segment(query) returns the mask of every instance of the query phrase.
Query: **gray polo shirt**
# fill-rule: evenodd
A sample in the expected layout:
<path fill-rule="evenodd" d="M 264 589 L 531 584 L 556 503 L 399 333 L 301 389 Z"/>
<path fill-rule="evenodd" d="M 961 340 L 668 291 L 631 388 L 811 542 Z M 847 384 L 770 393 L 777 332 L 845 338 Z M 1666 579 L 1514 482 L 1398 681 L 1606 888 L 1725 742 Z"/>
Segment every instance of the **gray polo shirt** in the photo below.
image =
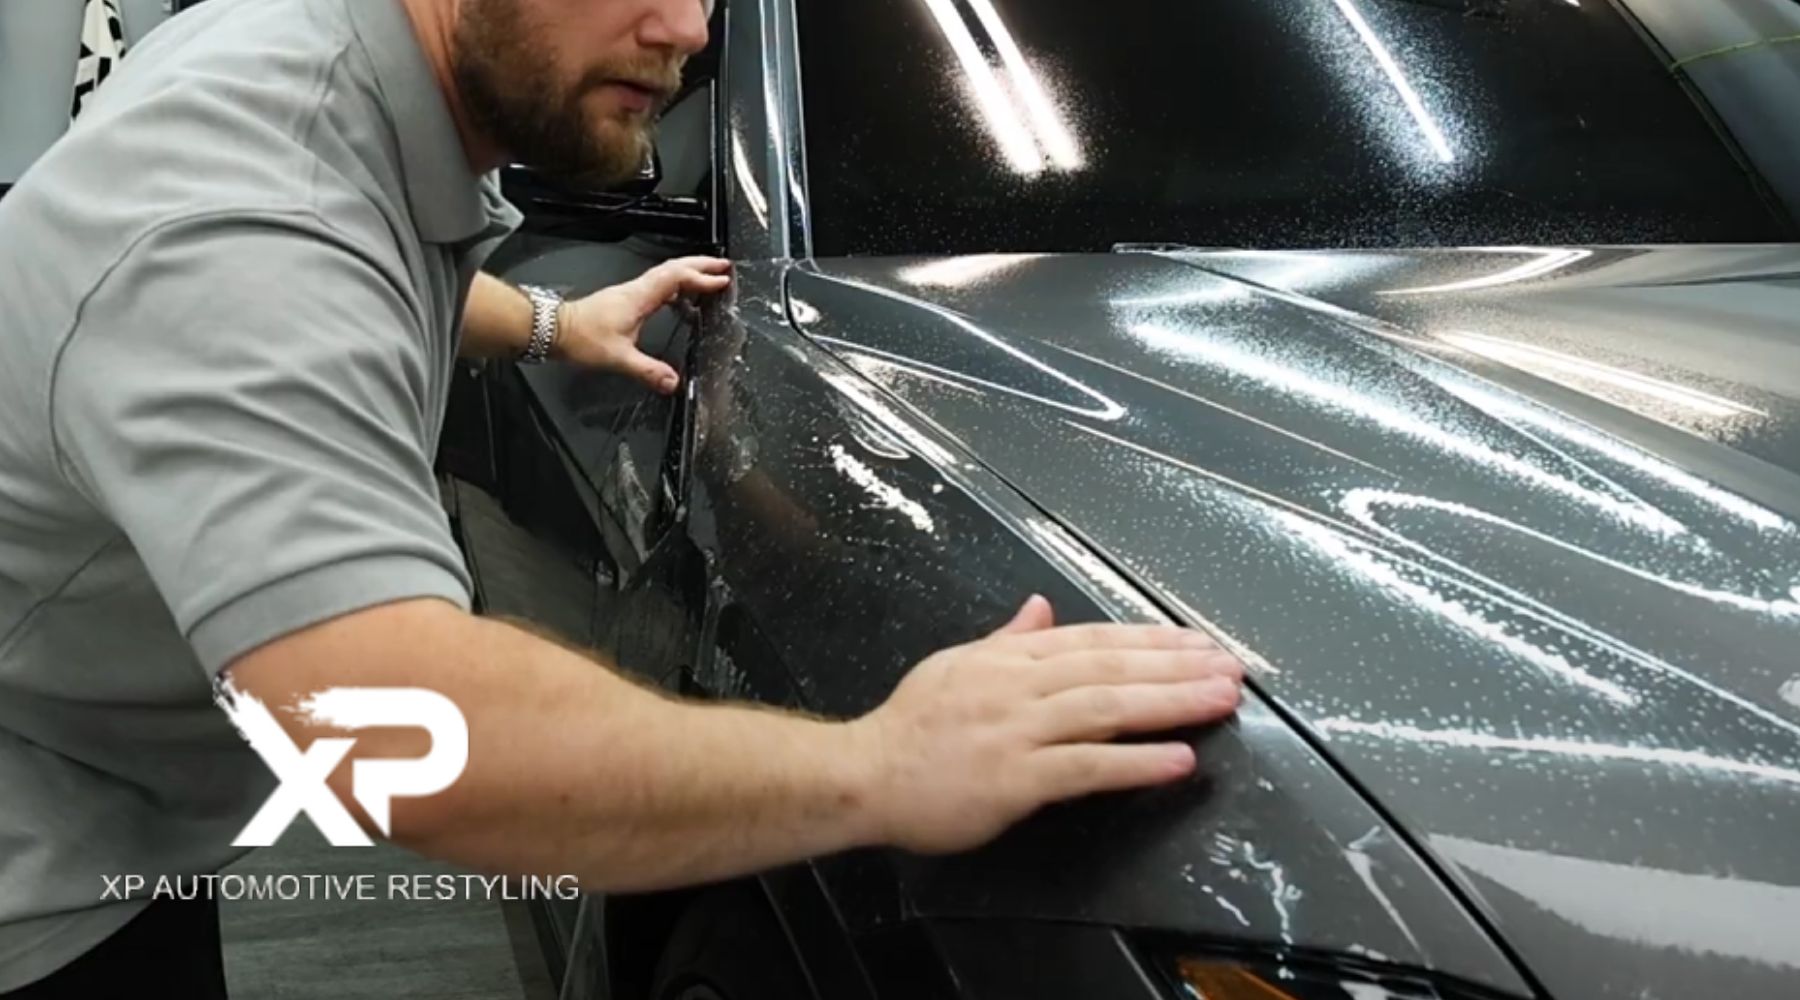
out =
<path fill-rule="evenodd" d="M 124 62 L 74 128 L 0 202 L 0 993 L 48 975 L 134 917 L 146 901 L 101 903 L 107 875 L 211 874 L 241 853 L 230 843 L 273 788 L 273 778 L 211 701 L 211 680 L 240 654 L 291 631 L 371 604 L 426 595 L 468 605 L 468 580 L 436 495 L 432 468 L 467 288 L 478 265 L 519 220 L 490 178 L 475 175 L 399 0 L 213 0 L 155 30 Z"/>

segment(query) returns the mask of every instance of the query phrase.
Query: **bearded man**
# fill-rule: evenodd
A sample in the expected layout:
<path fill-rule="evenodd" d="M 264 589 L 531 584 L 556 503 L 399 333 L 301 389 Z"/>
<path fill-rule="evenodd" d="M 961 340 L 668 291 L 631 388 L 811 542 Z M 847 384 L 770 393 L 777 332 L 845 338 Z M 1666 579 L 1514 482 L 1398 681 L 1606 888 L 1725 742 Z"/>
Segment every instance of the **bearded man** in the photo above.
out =
<path fill-rule="evenodd" d="M 365 829 L 425 855 L 494 874 L 575 873 L 586 891 L 650 890 L 724 879 L 832 851 L 876 845 L 935 852 L 970 849 L 1052 800 L 1179 779 L 1195 766 L 1185 743 L 1112 743 L 1108 736 L 1213 721 L 1236 706 L 1242 666 L 1206 638 L 1169 627 L 1057 626 L 1040 598 L 992 635 L 933 655 L 869 716 L 834 722 L 750 707 L 689 704 L 642 689 L 596 661 L 516 626 L 470 614 L 469 580 L 436 495 L 433 461 L 455 356 L 516 356 L 625 372 L 669 392 L 678 373 L 635 346 L 644 318 L 680 296 L 722 293 L 730 280 L 725 260 L 677 259 L 629 283 L 565 304 L 478 273 L 519 220 L 493 175 L 511 160 L 592 183 L 626 177 L 644 160 L 657 113 L 708 36 L 710 0 L 211 0 L 147 36 L 65 137 L 0 202 L 0 995 L 19 997 L 225 996 L 216 908 L 209 899 L 152 898 L 158 877 L 213 874 L 244 852 L 232 844 L 278 784 L 214 696 L 268 706 L 300 769 L 336 761 L 320 782 Z M 421 756 L 423 730 L 374 728 L 310 754 L 315 739 L 345 733 L 293 706 L 327 688 L 426 689 L 454 702 L 467 721 L 467 769 L 444 791 L 400 800 L 381 824 L 351 794 L 352 762 Z"/>

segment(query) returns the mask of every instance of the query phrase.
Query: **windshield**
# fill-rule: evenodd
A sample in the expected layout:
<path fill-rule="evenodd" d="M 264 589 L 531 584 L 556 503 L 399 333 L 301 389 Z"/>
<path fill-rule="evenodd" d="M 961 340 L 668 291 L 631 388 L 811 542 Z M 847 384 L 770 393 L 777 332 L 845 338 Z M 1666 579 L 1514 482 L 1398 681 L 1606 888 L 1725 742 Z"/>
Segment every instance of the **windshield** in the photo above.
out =
<path fill-rule="evenodd" d="M 1605 0 L 797 0 L 814 249 L 817 255 L 1103 250 L 1123 241 L 1262 248 L 1771 241 L 1795 238 L 1795 225 L 1636 24 Z M 1800 114 L 1800 101 L 1788 95 L 1770 113 Z"/>

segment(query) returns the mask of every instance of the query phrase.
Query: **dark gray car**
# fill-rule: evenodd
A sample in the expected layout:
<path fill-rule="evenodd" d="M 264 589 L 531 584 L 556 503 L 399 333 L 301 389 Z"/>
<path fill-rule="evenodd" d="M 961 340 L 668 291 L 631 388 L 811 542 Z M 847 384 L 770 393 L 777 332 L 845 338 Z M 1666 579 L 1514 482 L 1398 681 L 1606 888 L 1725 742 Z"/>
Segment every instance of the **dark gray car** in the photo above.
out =
<path fill-rule="evenodd" d="M 498 262 L 515 278 L 588 291 L 677 253 L 723 250 L 740 263 L 733 292 L 697 313 L 659 316 L 646 338 L 687 376 L 675 399 L 572 371 L 493 364 L 464 371 L 443 458 L 450 506 L 487 611 L 535 617 L 672 690 L 850 715 L 870 709 L 929 651 L 983 634 L 1033 591 L 1051 596 L 1063 620 L 1176 620 L 1217 634 L 1252 662 L 1251 693 L 1234 723 L 1196 734 L 1202 774 L 1183 786 L 1049 809 L 980 852 L 938 860 L 862 851 L 694 892 L 590 899 L 542 912 L 543 938 L 567 997 L 765 997 L 1631 998 L 1800 995 L 1800 196 L 1800 6 L 1781 0 L 1696 5 L 1655 0 L 1121 0 L 1111 4 L 960 0 L 729 0 L 664 127 L 657 170 L 630 192 L 576 192 L 519 172 L 511 188 L 532 222 Z"/>

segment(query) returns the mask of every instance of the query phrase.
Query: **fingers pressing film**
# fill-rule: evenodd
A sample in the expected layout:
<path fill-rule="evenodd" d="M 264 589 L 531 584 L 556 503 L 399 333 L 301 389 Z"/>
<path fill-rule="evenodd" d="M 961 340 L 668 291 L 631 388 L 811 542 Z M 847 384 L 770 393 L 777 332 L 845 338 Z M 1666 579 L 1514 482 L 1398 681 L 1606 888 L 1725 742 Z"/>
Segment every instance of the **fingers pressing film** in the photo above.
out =
<path fill-rule="evenodd" d="M 1038 751 L 1030 763 L 1038 797 L 1045 803 L 1102 793 L 1167 783 L 1191 774 L 1197 765 L 1193 748 L 1184 743 L 1115 745 L 1093 744 L 1051 747 Z"/>
<path fill-rule="evenodd" d="M 1030 656 L 1047 657 L 1061 654 L 1122 649 L 1218 649 L 1218 643 L 1203 632 L 1170 626 L 1130 625 L 1105 623 L 1074 625 L 1052 630 L 1039 631 L 1006 640 L 1012 649 Z"/>
<path fill-rule="evenodd" d="M 1026 634 L 1054 627 L 1054 613 L 1048 601 L 1040 595 L 1032 595 L 1011 620 L 992 633 L 992 637 Z"/>
<path fill-rule="evenodd" d="M 684 294 L 703 295 L 722 291 L 730 285 L 730 261 L 706 257 L 689 257 L 672 260 L 651 269 L 631 284 L 640 317 L 646 316 Z"/>
<path fill-rule="evenodd" d="M 1237 683 L 1244 677 L 1244 666 L 1234 655 L 1216 647 L 1211 649 L 1197 648 L 1165 649 L 1111 649 L 1064 654 L 1034 661 L 1026 668 L 1031 676 L 1033 694 L 1049 695 L 1069 689 L 1097 685 L 1172 683 L 1221 678 Z"/>
<path fill-rule="evenodd" d="M 1239 705 L 1240 691 L 1237 680 L 1224 676 L 1181 683 L 1151 683 L 1080 687 L 1064 691 L 1039 701 L 1032 725 L 1033 735 L 1043 744 L 1083 743 L 1108 740 L 1123 735 L 1164 731 L 1212 722 L 1231 714 Z"/>

